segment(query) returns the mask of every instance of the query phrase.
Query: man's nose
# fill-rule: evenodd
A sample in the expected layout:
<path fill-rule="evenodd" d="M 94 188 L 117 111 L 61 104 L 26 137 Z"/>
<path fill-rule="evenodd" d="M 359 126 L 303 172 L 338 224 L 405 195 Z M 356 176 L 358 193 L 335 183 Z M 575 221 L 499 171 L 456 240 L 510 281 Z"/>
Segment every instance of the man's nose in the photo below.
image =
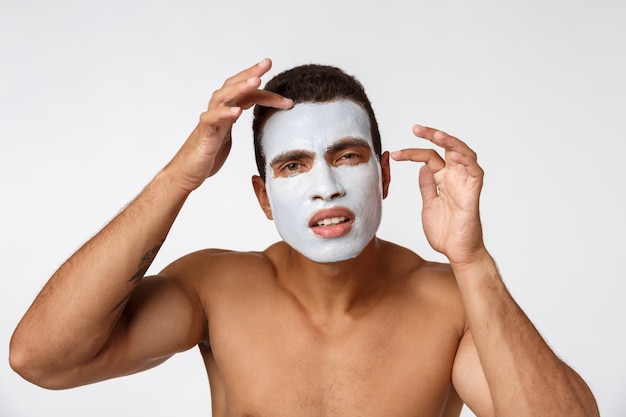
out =
<path fill-rule="evenodd" d="M 324 163 L 321 163 L 314 167 L 311 172 L 312 176 L 311 178 L 312 182 L 311 187 L 311 199 L 331 200 L 342 196 L 346 193 L 344 189 L 332 167 Z"/>

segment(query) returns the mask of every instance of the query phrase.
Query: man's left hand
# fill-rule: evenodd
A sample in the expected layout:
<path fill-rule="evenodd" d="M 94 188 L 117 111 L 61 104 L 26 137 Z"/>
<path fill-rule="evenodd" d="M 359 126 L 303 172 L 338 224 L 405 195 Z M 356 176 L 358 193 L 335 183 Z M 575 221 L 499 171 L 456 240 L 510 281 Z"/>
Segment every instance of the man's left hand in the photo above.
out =
<path fill-rule="evenodd" d="M 479 210 L 479 199 L 483 181 L 484 172 L 477 162 L 477 154 L 461 140 L 436 129 L 417 125 L 412 128 L 415 135 L 428 140 L 444 150 L 444 159 L 434 149 L 411 148 L 390 153 L 395 161 L 411 161 L 425 163 L 419 173 L 419 184 L 423 202 L 422 221 L 426 237 L 433 248 L 447 257 L 452 265 L 462 265 L 476 261 L 486 253 L 483 241 Z"/>

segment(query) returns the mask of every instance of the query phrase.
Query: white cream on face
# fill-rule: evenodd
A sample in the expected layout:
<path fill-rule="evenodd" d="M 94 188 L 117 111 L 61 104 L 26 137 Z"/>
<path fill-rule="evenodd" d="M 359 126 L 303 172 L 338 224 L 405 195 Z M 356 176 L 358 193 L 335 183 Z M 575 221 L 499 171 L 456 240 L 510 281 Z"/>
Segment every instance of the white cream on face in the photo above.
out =
<path fill-rule="evenodd" d="M 349 99 L 325 103 L 300 103 L 289 110 L 277 112 L 268 119 L 263 129 L 262 146 L 266 163 L 266 186 L 273 217 L 279 233 L 285 242 L 309 259 L 318 262 L 334 262 L 357 257 L 374 236 L 379 226 L 382 214 L 382 188 L 380 164 L 373 147 L 369 117 L 362 107 Z M 368 146 L 369 159 L 365 162 L 356 164 L 334 160 L 329 150 L 346 141 L 360 142 Z M 293 163 L 288 167 L 293 170 L 274 172 L 272 162 L 278 159 L 289 161 L 293 154 Z M 312 217 L 319 224 L 332 224 L 328 227 L 310 227 Z M 305 162 L 297 154 L 308 155 Z"/>

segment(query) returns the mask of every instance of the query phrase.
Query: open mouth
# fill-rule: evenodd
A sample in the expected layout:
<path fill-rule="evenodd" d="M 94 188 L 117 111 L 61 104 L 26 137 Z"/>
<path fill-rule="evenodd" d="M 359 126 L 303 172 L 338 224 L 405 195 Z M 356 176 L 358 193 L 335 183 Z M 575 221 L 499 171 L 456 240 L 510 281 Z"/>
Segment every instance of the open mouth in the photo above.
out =
<path fill-rule="evenodd" d="M 339 224 L 348 222 L 351 219 L 341 216 L 343 217 L 337 217 L 327 218 L 320 220 L 314 224 L 313 223 L 313 227 L 321 227 L 338 225 Z"/>
<path fill-rule="evenodd" d="M 332 207 L 334 208 L 320 210 L 313 215 L 309 222 L 309 226 L 314 234 L 323 238 L 334 238 L 343 236 L 349 233 L 355 220 L 355 216 L 352 211 L 344 207 Z"/>

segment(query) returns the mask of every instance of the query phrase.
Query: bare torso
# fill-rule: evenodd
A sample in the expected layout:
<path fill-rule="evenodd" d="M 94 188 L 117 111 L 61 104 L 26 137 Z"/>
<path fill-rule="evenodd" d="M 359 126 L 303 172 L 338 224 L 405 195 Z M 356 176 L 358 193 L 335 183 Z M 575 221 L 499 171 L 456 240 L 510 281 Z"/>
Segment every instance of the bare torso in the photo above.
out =
<path fill-rule="evenodd" d="M 209 342 L 200 346 L 210 380 L 214 417 L 271 416 L 425 416 L 432 417 L 458 415 L 461 405 L 451 386 L 452 365 L 465 325 L 464 311 L 453 276 L 445 266 L 425 262 L 414 253 L 383 241 L 381 245 L 386 262 L 370 277 L 377 281 L 371 290 L 346 312 L 332 316 L 311 310 L 305 301 L 289 290 L 281 261 L 289 247 L 283 244 L 275 245 L 262 254 L 202 252 L 194 255 L 202 278 L 202 265 L 211 264 L 211 277 L 193 280 L 207 317 Z"/>

